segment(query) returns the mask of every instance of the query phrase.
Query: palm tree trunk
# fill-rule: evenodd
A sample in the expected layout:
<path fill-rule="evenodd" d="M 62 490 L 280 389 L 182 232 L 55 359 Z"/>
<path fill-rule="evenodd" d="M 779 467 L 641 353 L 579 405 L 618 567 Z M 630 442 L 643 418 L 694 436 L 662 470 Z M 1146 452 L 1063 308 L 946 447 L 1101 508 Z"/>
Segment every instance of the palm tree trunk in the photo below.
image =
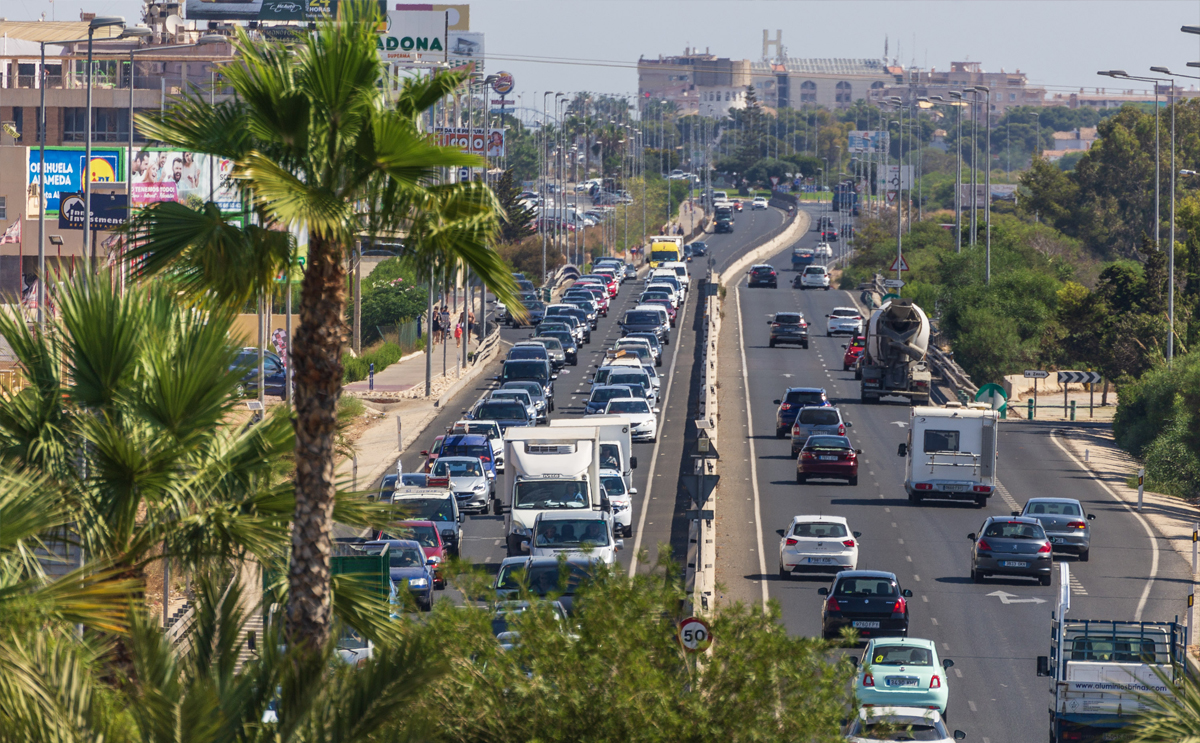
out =
<path fill-rule="evenodd" d="M 286 626 L 290 645 L 314 648 L 327 641 L 331 616 L 330 562 L 333 500 L 335 491 L 334 468 L 334 448 L 337 403 L 342 389 L 343 371 L 340 355 L 346 332 L 344 321 L 346 277 L 341 246 L 318 234 L 310 233 L 309 262 L 303 280 L 299 313 L 301 318 L 294 342 L 296 470 L 295 495 Z"/>

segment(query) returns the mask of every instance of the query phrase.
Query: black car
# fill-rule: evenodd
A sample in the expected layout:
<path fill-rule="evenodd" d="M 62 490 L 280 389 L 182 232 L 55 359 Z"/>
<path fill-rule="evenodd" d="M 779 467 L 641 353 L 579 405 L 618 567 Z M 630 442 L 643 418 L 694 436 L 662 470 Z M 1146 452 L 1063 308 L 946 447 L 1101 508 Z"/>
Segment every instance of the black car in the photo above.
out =
<path fill-rule="evenodd" d="M 907 637 L 909 625 L 907 599 L 912 597 L 912 591 L 901 588 L 894 573 L 881 571 L 856 570 L 842 572 L 836 576 L 831 587 L 818 589 L 818 594 L 826 597 L 822 605 L 822 634 L 825 639 L 837 638 L 842 627 L 853 627 L 862 637 Z"/>
<path fill-rule="evenodd" d="M 775 400 L 774 404 L 778 405 L 776 416 L 776 438 L 783 438 L 787 436 L 800 410 L 805 407 L 824 406 L 830 406 L 825 389 L 821 388 L 796 387 L 787 389 L 782 400 Z"/>
<path fill-rule="evenodd" d="M 685 246 L 685 251 L 690 249 L 690 254 L 694 257 L 707 256 L 707 246 L 705 242 L 701 241 L 695 241 Z"/>
<path fill-rule="evenodd" d="M 809 345 L 807 324 L 802 313 L 796 312 L 781 312 L 776 314 L 772 320 L 768 321 L 770 328 L 769 346 L 773 348 L 778 344 L 787 343 L 799 344 L 803 348 L 807 349 Z"/>
<path fill-rule="evenodd" d="M 991 575 L 1018 576 L 1036 578 L 1044 586 L 1051 585 L 1053 564 L 1052 546 L 1040 522 L 1036 518 L 1020 516 L 1002 517 L 988 517 L 977 533 L 972 533 L 967 536 L 973 543 L 972 552 L 971 578 L 976 583 L 982 583 L 984 578 Z"/>
<path fill-rule="evenodd" d="M 503 432 L 510 427 L 532 427 L 536 425 L 536 419 L 531 418 L 524 404 L 515 399 L 488 399 L 480 401 L 468 414 L 468 420 L 495 420 Z"/>
<path fill-rule="evenodd" d="M 561 343 L 565 356 L 566 364 L 573 366 L 578 365 L 578 348 L 570 331 L 563 326 L 559 329 L 553 327 L 547 328 L 545 323 L 543 326 L 539 326 L 537 333 L 537 337 L 547 337 L 556 339 Z"/>
<path fill-rule="evenodd" d="M 230 371 L 245 369 L 245 373 L 235 389 L 235 395 L 240 398 L 250 394 L 258 394 L 258 349 L 252 347 L 242 348 Z M 264 371 L 263 386 L 265 394 L 284 397 L 286 386 L 286 369 L 280 356 L 267 350 L 264 354 Z"/>
<path fill-rule="evenodd" d="M 531 360 L 543 360 L 552 363 L 548 351 L 543 347 L 531 345 L 519 345 L 511 348 L 506 357 L 506 361 Z"/>
<path fill-rule="evenodd" d="M 522 302 L 527 311 L 527 318 L 528 324 L 535 325 L 541 322 L 546 312 L 546 305 L 539 300 L 527 302 Z M 519 323 L 511 311 L 508 314 L 507 322 L 512 327 L 520 327 Z"/>
<path fill-rule="evenodd" d="M 534 381 L 542 386 L 547 400 L 548 412 L 553 412 L 554 408 L 553 394 L 554 390 L 553 380 L 558 376 L 552 373 L 551 366 L 548 360 L 528 359 L 530 360 L 508 360 L 504 362 L 501 375 L 494 379 L 502 384 L 512 381 Z"/>
<path fill-rule="evenodd" d="M 669 343 L 669 329 L 662 321 L 662 316 L 660 312 L 652 310 L 635 310 L 627 311 L 620 324 L 623 336 L 635 333 L 653 333 L 664 346 Z"/>
<path fill-rule="evenodd" d="M 777 274 L 775 270 L 772 266 L 764 264 L 752 266 L 748 272 L 749 276 L 748 281 L 748 287 L 765 286 L 772 288 L 777 288 Z"/>
<path fill-rule="evenodd" d="M 733 233 L 733 220 L 729 218 L 718 217 L 715 222 L 714 230 L 714 234 Z"/>

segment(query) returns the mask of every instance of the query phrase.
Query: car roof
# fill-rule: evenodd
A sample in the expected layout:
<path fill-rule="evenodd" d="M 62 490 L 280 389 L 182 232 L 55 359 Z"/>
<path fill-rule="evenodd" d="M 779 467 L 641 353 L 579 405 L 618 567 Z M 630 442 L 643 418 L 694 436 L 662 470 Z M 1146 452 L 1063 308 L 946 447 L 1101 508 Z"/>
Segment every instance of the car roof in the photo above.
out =
<path fill-rule="evenodd" d="M 1081 505 L 1081 502 L 1077 499 L 1061 497 L 1036 497 L 1028 499 L 1026 503 L 1059 503 Z"/>
<path fill-rule="evenodd" d="M 427 520 L 404 520 L 394 523 L 401 526 L 434 526 L 434 522 Z"/>
<path fill-rule="evenodd" d="M 539 513 L 537 518 L 543 521 L 568 520 L 579 520 L 586 517 L 582 514 L 592 514 L 593 517 L 586 520 L 602 520 L 606 513 L 602 511 L 567 509 L 562 510 L 544 511 Z"/>
<path fill-rule="evenodd" d="M 622 477 L 622 475 L 619 471 L 609 468 L 601 468 L 599 471 L 599 475 L 603 477 Z"/>
<path fill-rule="evenodd" d="M 824 388 L 810 387 L 790 387 L 786 389 L 786 392 L 800 391 L 805 392 L 819 392 L 825 395 L 826 391 Z"/>
<path fill-rule="evenodd" d="M 792 523 L 839 523 L 845 525 L 849 525 L 846 517 L 826 515 L 798 515 L 793 517 Z"/>
<path fill-rule="evenodd" d="M 772 268 L 774 267 L 770 264 L 754 264 L 751 268 Z"/>
<path fill-rule="evenodd" d="M 1002 516 L 996 515 L 994 516 L 989 516 L 985 522 L 985 525 L 993 523 L 1019 523 L 1023 524 L 1036 525 L 1040 526 L 1041 522 L 1035 518 L 1027 516 Z"/>
<path fill-rule="evenodd" d="M 373 540 L 362 543 L 362 547 L 388 545 L 391 549 L 410 548 L 420 550 L 420 544 L 414 540 L 388 539 L 390 540 Z"/>
<path fill-rule="evenodd" d="M 489 442 L 488 438 L 483 434 L 474 434 L 465 433 L 461 434 L 449 434 L 443 442 L 443 446 L 458 445 L 468 445 Z"/>
<path fill-rule="evenodd" d="M 898 581 L 895 574 L 891 572 L 875 570 L 854 570 L 850 571 L 842 571 L 835 576 L 835 580 L 843 578 L 883 578 L 899 582 Z"/>
<path fill-rule="evenodd" d="M 879 644 L 885 643 L 889 645 L 898 645 L 928 648 L 936 652 L 936 642 L 929 640 L 920 638 L 900 637 L 882 637 L 878 638 L 871 638 L 870 643 Z"/>
<path fill-rule="evenodd" d="M 479 457 L 474 457 L 463 455 L 445 455 L 438 458 L 438 463 L 444 462 L 452 462 L 462 460 L 479 463 L 480 461 Z"/>

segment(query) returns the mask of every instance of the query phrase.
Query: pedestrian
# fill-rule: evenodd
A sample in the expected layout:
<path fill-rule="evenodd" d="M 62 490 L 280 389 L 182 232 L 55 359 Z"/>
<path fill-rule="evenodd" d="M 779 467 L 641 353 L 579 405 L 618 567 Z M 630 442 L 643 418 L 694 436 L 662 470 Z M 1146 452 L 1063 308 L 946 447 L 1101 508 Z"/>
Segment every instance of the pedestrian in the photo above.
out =
<path fill-rule="evenodd" d="M 463 330 L 463 324 L 461 320 L 456 323 L 454 331 L 454 335 L 456 342 L 456 347 L 461 347 L 461 342 Z"/>
<path fill-rule="evenodd" d="M 447 304 L 443 304 L 441 311 L 440 319 L 443 341 L 444 343 L 447 339 L 447 334 L 451 332 L 451 317 L 449 307 Z"/>
<path fill-rule="evenodd" d="M 467 320 L 467 332 L 470 333 L 473 331 L 476 319 L 474 312 L 469 310 Z"/>
<path fill-rule="evenodd" d="M 431 343 L 435 345 L 440 342 L 441 334 L 440 316 L 436 304 L 433 309 L 433 313 L 430 320 L 431 333 L 430 337 Z"/>

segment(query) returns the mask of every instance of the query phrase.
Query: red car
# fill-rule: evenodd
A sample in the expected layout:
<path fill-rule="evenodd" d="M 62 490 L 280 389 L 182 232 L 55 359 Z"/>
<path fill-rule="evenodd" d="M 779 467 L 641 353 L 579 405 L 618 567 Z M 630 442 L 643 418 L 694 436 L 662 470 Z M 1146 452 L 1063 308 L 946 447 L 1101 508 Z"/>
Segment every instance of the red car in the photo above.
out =
<path fill-rule="evenodd" d="M 376 539 L 380 540 L 399 539 L 413 540 L 419 543 L 427 560 L 436 559 L 433 570 L 434 576 L 434 589 L 443 590 L 447 584 L 441 571 L 442 565 L 448 556 L 445 546 L 435 525 L 432 521 L 410 520 L 395 522 L 387 531 L 380 531 Z"/>
<path fill-rule="evenodd" d="M 740 199 L 736 199 L 732 201 L 735 211 L 739 213 L 743 211 L 743 204 Z"/>
<path fill-rule="evenodd" d="M 853 448 L 848 438 L 844 436 L 826 435 L 811 435 L 797 456 L 796 475 L 796 482 L 803 485 L 810 478 L 844 479 L 852 486 L 856 486 L 858 481 L 858 464 L 857 455 L 862 452 Z"/>
<path fill-rule="evenodd" d="M 594 272 L 605 280 L 605 285 L 610 297 L 615 297 L 618 292 L 619 287 L 619 283 L 615 277 L 615 273 L 609 270 L 602 269 Z"/>
<path fill-rule="evenodd" d="M 866 340 L 864 336 L 857 336 L 848 345 L 844 346 L 845 350 L 843 361 L 843 371 L 847 371 L 855 367 L 865 350 Z"/>
<path fill-rule="evenodd" d="M 433 446 L 428 450 L 422 450 L 421 454 L 426 456 L 426 460 L 422 468 L 421 472 L 428 474 L 432 471 L 433 466 L 439 454 L 445 435 L 440 435 L 435 438 Z"/>

